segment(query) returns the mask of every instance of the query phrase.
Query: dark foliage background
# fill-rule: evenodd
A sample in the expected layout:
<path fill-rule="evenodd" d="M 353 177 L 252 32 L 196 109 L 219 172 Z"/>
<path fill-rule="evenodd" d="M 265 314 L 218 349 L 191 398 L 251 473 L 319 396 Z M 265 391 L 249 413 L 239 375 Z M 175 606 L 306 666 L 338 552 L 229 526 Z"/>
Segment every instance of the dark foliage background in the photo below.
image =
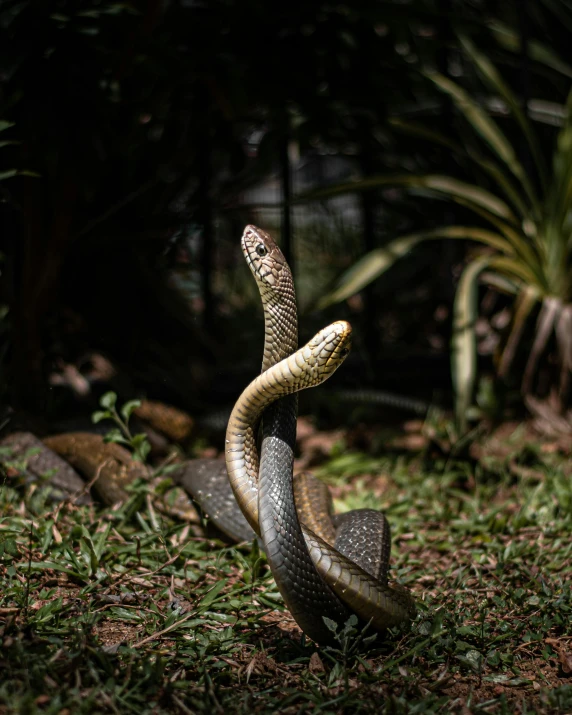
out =
<path fill-rule="evenodd" d="M 0 202 L 2 270 L 2 395 L 6 404 L 48 416 L 95 405 L 100 380 L 128 397 L 147 394 L 198 412 L 231 400 L 259 363 L 262 326 L 256 291 L 241 258 L 238 243 L 244 223 L 255 222 L 275 232 L 295 270 L 302 309 L 303 337 L 332 317 L 350 317 L 357 327 L 357 347 L 351 381 L 381 386 L 399 381 L 410 391 L 427 396 L 450 389 L 448 347 L 452 298 L 465 246 L 431 243 L 353 300 L 318 314 L 310 309 L 337 274 L 360 255 L 402 233 L 463 220 L 463 207 L 419 201 L 399 190 L 378 190 L 336 200 L 293 204 L 294 195 L 344 179 L 395 171 L 448 173 L 467 179 L 471 171 L 440 146 L 398 131 L 394 119 L 414 120 L 464 140 L 454 107 L 422 74 L 435 68 L 477 94 L 483 90 L 461 50 L 457 35 L 463 31 L 497 66 L 521 99 L 564 103 L 571 79 L 553 59 L 567 56 L 572 19 L 569 3 L 558 0 L 523 0 L 500 3 L 484 0 L 372 0 L 265 3 L 254 0 L 156 0 L 122 3 L 88 0 L 5 0 L 0 7 Z M 68 365 L 94 384 L 82 398 L 60 379 Z M 555 130 L 546 119 L 538 125 L 541 151 L 550 146 Z M 115 367 L 113 377 L 97 375 L 93 355 L 102 355 Z M 520 144 L 520 159 L 535 177 L 525 144 Z"/>

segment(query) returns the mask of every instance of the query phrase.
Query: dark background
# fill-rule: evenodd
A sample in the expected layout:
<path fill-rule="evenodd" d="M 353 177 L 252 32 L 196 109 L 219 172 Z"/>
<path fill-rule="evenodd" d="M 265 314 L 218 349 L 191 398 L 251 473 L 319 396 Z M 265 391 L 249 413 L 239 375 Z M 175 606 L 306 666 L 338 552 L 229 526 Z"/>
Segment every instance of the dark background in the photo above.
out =
<path fill-rule="evenodd" d="M 532 51 L 539 41 L 557 57 L 568 57 L 572 15 L 570 3 L 559 0 L 412 0 L 267 3 L 254 0 L 184 0 L 112 3 L 102 1 L 3 0 L 0 5 L 0 248 L 1 256 L 0 389 L 6 417 L 22 411 L 49 420 L 92 411 L 102 390 L 114 389 L 125 399 L 147 395 L 201 415 L 231 402 L 259 368 L 263 326 L 257 290 L 240 253 L 239 238 L 246 222 L 262 226 L 276 237 L 293 266 L 299 298 L 302 339 L 335 318 L 348 318 L 357 334 L 349 365 L 336 376 L 337 386 L 377 387 L 451 404 L 449 350 L 452 299 L 467 249 L 466 243 L 427 242 L 359 296 L 320 312 L 312 308 L 339 273 L 364 253 L 403 233 L 466 220 L 462 205 L 425 201 L 399 189 L 388 188 L 314 201 L 295 201 L 301 194 L 348 179 L 394 172 L 443 173 L 478 181 L 444 146 L 397 131 L 392 119 L 414 120 L 464 142 L 456 110 L 423 74 L 435 68 L 487 102 L 487 97 L 457 39 L 462 31 L 492 60 L 526 109 L 533 99 L 564 103 L 571 80 Z M 541 150 L 553 143 L 555 129 L 547 119 L 536 121 Z M 503 307 L 502 297 L 483 295 L 485 315 Z M 526 146 L 515 139 L 523 165 L 531 166 Z M 493 361 L 485 349 L 480 356 L 484 371 Z M 502 123 L 504 114 L 490 101 L 489 110 Z"/>

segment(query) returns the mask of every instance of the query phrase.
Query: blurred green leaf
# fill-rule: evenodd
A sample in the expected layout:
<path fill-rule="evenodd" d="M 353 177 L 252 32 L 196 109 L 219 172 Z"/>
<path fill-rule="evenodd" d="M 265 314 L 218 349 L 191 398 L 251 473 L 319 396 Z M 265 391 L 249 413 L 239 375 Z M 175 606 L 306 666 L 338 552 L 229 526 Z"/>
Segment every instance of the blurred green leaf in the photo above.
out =
<path fill-rule="evenodd" d="M 528 43 L 528 52 L 531 59 L 542 64 L 551 69 L 555 70 L 568 78 L 572 79 L 572 66 L 567 63 L 558 56 L 549 46 L 534 39 L 530 39 Z M 501 46 L 508 50 L 519 54 L 522 50 L 521 45 L 521 34 L 510 27 L 495 19 L 489 26 L 495 38 Z"/>
<path fill-rule="evenodd" d="M 498 249 L 510 251 L 510 246 L 500 235 L 490 231 L 473 227 L 451 226 L 413 234 L 395 240 L 383 248 L 376 249 L 364 256 L 341 276 L 333 290 L 322 297 L 317 306 L 320 310 L 330 305 L 344 300 L 358 292 L 393 266 L 396 261 L 405 255 L 415 246 L 423 241 L 448 238 L 466 240 L 476 240 Z"/>
<path fill-rule="evenodd" d="M 120 412 L 124 420 L 128 422 L 130 417 L 134 410 L 141 406 L 141 400 L 132 400 L 125 403 L 121 408 Z"/>
<path fill-rule="evenodd" d="M 117 393 L 110 391 L 103 395 L 100 399 L 100 406 L 109 410 L 114 410 L 117 400 Z"/>
<path fill-rule="evenodd" d="M 535 192 L 513 147 L 496 123 L 491 118 L 469 94 L 457 84 L 448 78 L 438 73 L 429 73 L 425 75 L 443 91 L 450 96 L 456 106 L 477 134 L 481 136 L 508 169 L 520 182 L 528 198 L 532 203 L 536 202 Z"/>
<path fill-rule="evenodd" d="M 123 444 L 130 445 L 130 441 L 124 437 L 120 429 L 118 428 L 111 428 L 106 434 L 104 438 L 104 442 L 118 443 Z"/>
<path fill-rule="evenodd" d="M 356 193 L 389 186 L 393 187 L 416 188 L 427 189 L 437 194 L 441 198 L 445 197 L 464 200 L 468 204 L 477 207 L 518 226 L 519 222 L 507 204 L 489 191 L 477 186 L 446 175 L 420 175 L 398 174 L 356 180 L 305 193 L 298 197 L 297 201 L 304 201 L 333 198 L 338 195 L 350 193 Z"/>
<path fill-rule="evenodd" d="M 489 266 L 491 256 L 484 256 L 475 260 L 466 267 L 459 282 L 455 296 L 453 320 L 453 329 L 451 351 L 452 375 L 456 399 L 456 413 L 461 433 L 465 432 L 467 427 L 466 413 L 471 403 L 476 377 L 476 338 L 474 328 L 478 315 L 478 279 L 483 270 Z"/>
<path fill-rule="evenodd" d="M 0 542 L 0 554 L 5 553 L 9 555 L 14 557 L 18 555 L 18 550 L 17 545 L 15 540 L 11 538 L 7 538 Z"/>
<path fill-rule="evenodd" d="M 530 124 L 521 107 L 521 103 L 504 80 L 493 64 L 485 55 L 478 51 L 469 38 L 461 34 L 459 37 L 460 43 L 476 65 L 489 86 L 495 91 L 506 101 L 523 132 L 536 164 L 542 184 L 546 184 L 547 169 L 540 150 L 540 146 Z M 539 205 L 535 205 L 534 209 L 539 214 L 540 209 Z M 529 197 L 535 200 L 534 190 Z"/>
<path fill-rule="evenodd" d="M 465 155 L 469 161 L 481 168 L 485 173 L 491 177 L 509 201 L 518 211 L 523 218 L 528 214 L 526 203 L 515 185 L 499 165 L 474 151 L 469 147 L 464 147 L 452 141 L 450 137 L 432 129 L 428 129 L 423 125 L 394 118 L 389 118 L 390 125 L 403 132 L 424 138 L 432 142 L 445 146 L 458 155 Z"/>
<path fill-rule="evenodd" d="M 513 360 L 527 320 L 533 308 L 536 304 L 538 300 L 539 292 L 535 286 L 525 286 L 523 290 L 516 296 L 514 312 L 513 318 L 509 334 L 500 356 L 498 371 L 499 376 L 503 377 L 507 375 Z"/>
<path fill-rule="evenodd" d="M 130 444 L 134 451 L 135 458 L 144 463 L 146 462 L 146 459 L 151 450 L 151 446 L 149 442 L 146 434 L 142 433 L 133 436 L 130 442 Z"/>

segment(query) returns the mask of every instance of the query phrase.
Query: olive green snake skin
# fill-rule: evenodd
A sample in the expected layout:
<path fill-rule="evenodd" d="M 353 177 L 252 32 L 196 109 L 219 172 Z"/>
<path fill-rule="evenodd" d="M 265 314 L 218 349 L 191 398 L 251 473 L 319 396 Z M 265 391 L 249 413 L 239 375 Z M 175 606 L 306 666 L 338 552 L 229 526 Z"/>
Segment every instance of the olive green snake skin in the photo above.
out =
<path fill-rule="evenodd" d="M 340 321 L 320 331 L 306 346 L 297 351 L 297 318 L 291 273 L 281 253 L 267 233 L 248 225 L 243 236 L 242 248 L 260 290 L 265 313 L 265 348 L 262 374 L 249 385 L 239 398 L 229 420 L 226 439 L 226 465 L 233 492 L 244 516 L 255 533 L 260 536 L 273 574 L 284 599 L 297 623 L 308 636 L 320 642 L 331 642 L 332 634 L 323 620 L 324 615 L 341 626 L 353 613 L 379 631 L 414 617 L 415 605 L 407 590 L 388 587 L 387 576 L 390 542 L 389 529 L 382 513 L 372 510 L 356 510 L 337 519 L 335 529 L 330 517 L 327 490 L 308 475 L 292 478 L 297 408 L 295 393 L 323 382 L 337 369 L 349 351 L 351 336 L 350 324 Z M 263 412 L 263 437 L 259 456 L 257 446 L 257 427 Z"/>

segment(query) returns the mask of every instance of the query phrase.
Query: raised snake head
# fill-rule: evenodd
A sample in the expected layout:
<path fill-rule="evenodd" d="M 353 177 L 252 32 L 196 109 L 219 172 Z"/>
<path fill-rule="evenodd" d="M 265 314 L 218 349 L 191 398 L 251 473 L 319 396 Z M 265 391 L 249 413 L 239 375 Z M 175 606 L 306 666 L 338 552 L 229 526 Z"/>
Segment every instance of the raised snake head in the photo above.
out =
<path fill-rule="evenodd" d="M 244 230 L 241 243 L 242 250 L 250 269 L 254 275 L 261 291 L 266 288 L 272 291 L 291 290 L 293 295 L 293 281 L 291 272 L 285 258 L 280 249 L 269 234 L 263 230 L 253 225 L 247 225 Z"/>

